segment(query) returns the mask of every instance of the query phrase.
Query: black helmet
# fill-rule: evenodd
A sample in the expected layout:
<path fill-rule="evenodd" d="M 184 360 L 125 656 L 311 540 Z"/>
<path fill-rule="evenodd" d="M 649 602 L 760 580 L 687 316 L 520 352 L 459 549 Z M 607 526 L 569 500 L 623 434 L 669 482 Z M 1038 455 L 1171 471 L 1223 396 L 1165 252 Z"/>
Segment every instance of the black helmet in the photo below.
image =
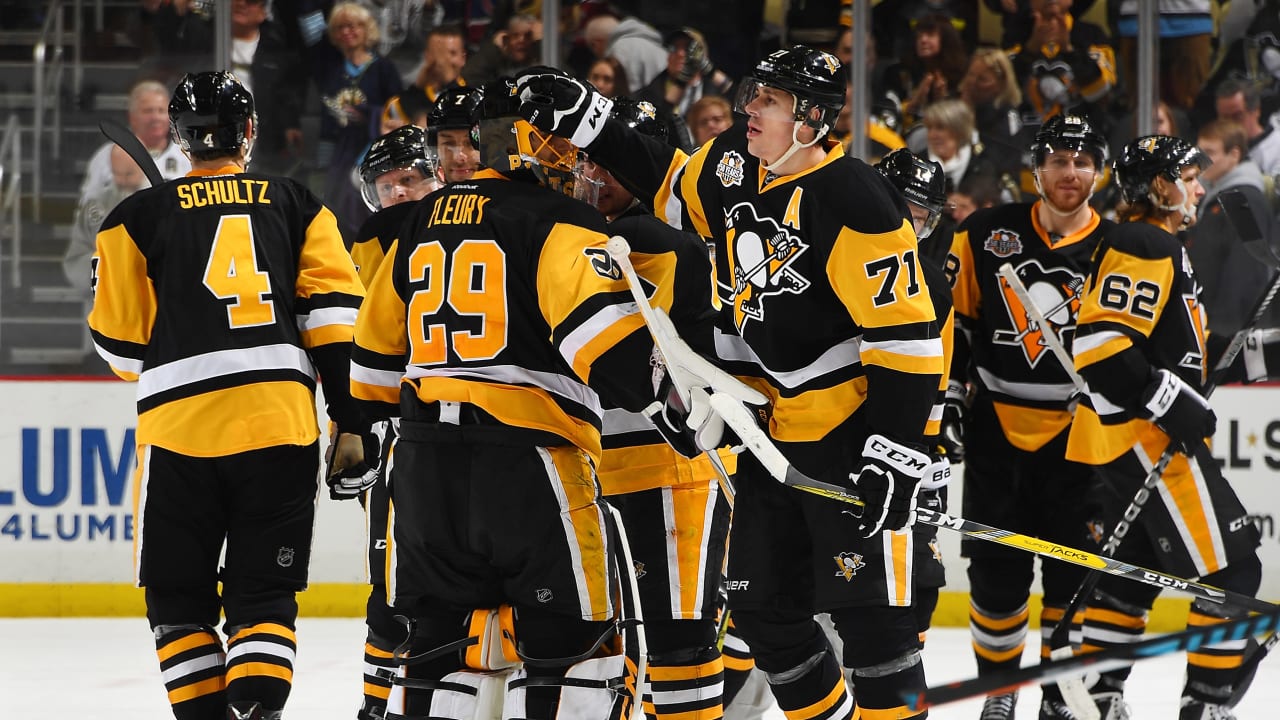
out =
<path fill-rule="evenodd" d="M 1105 137 L 1094 128 L 1085 116 L 1077 114 L 1067 113 L 1052 116 L 1043 123 L 1036 135 L 1031 147 L 1035 168 L 1043 165 L 1046 156 L 1054 149 L 1087 152 L 1093 156 L 1096 169 L 1101 172 L 1108 158 L 1108 146 Z"/>
<path fill-rule="evenodd" d="M 657 109 L 651 102 L 635 99 L 625 96 L 618 96 L 613 99 L 613 105 L 610 113 L 610 117 L 617 120 L 643 134 L 667 142 L 668 129 L 666 123 L 659 119 Z"/>
<path fill-rule="evenodd" d="M 415 185 L 420 184 L 424 190 L 436 183 L 436 160 L 428 153 L 425 130 L 412 125 L 407 125 L 383 135 L 372 142 L 359 167 L 362 196 L 366 206 L 375 211 L 383 206 L 383 199 L 378 192 L 377 179 L 389 172 L 400 169 L 416 169 L 422 177 L 414 180 Z"/>
<path fill-rule="evenodd" d="M 927 238 L 937 226 L 947 201 L 945 176 L 939 163 L 918 157 L 906 149 L 897 149 L 887 154 L 875 166 L 903 195 L 904 199 L 929 211 L 929 217 L 924 227 L 918 234 L 920 239 Z"/>
<path fill-rule="evenodd" d="M 243 147 L 249 152 L 245 136 L 247 120 L 256 120 L 253 97 L 231 73 L 223 71 L 187 73 L 176 86 L 169 105 L 171 130 L 177 143 L 187 153 L 234 153 Z"/>
<path fill-rule="evenodd" d="M 483 97 L 483 91 L 480 87 L 452 86 L 442 91 L 437 97 L 435 103 L 427 117 L 427 141 L 432 148 L 437 146 L 437 131 L 443 129 L 470 129 L 472 145 L 478 149 L 478 124 L 480 119 L 479 112 Z"/>
<path fill-rule="evenodd" d="M 1171 181 L 1179 180 L 1184 169 L 1192 165 L 1202 169 L 1212 163 L 1199 148 L 1180 138 L 1160 135 L 1153 135 L 1135 139 L 1124 146 L 1114 164 L 1114 172 L 1124 200 L 1131 204 L 1148 200 L 1152 182 L 1158 176 L 1162 175 Z"/>
<path fill-rule="evenodd" d="M 745 114 L 745 107 L 755 96 L 759 85 L 781 89 L 795 96 L 794 116 L 797 121 L 803 121 L 820 131 L 825 124 L 829 129 L 843 107 L 847 72 L 840 61 L 832 54 L 800 45 L 776 51 L 760 61 L 743 81 L 734 105 L 735 111 Z M 809 115 L 814 107 L 821 110 L 816 117 Z"/>

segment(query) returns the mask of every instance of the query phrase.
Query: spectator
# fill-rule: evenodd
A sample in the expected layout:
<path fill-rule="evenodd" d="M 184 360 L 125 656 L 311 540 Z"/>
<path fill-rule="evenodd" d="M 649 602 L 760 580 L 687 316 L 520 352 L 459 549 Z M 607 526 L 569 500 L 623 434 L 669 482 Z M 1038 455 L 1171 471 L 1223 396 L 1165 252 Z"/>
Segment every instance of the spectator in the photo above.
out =
<path fill-rule="evenodd" d="M 1158 0 L 1159 74 L 1158 96 L 1167 100 L 1171 106 L 1185 110 L 1191 109 L 1198 94 L 1209 76 L 1213 40 L 1214 24 L 1211 10 L 1212 0 Z M 1113 30 L 1116 38 L 1123 91 L 1130 106 L 1136 105 L 1136 94 L 1138 0 L 1121 0 Z"/>
<path fill-rule="evenodd" d="M 906 143 L 897 130 L 901 123 L 896 119 L 888 119 L 885 112 L 874 111 L 869 115 L 867 123 L 867 146 L 865 154 L 852 147 L 852 118 L 851 101 L 852 85 L 846 82 L 844 104 L 833 125 L 830 135 L 844 146 L 846 153 L 859 158 L 870 164 L 875 164 L 891 152 L 906 147 Z"/>
<path fill-rule="evenodd" d="M 230 4 L 232 44 L 231 51 L 231 69 L 244 87 L 255 96 L 258 121 L 253 157 L 255 171 L 289 175 L 302 159 L 303 137 L 300 120 L 306 87 L 305 71 L 294 48 L 289 45 L 283 28 L 268 18 L 267 0 L 233 0 Z"/>
<path fill-rule="evenodd" d="M 973 111 L 980 142 L 988 149 L 991 158 L 1001 173 L 1016 175 L 1022 167 L 1024 149 L 1031 145 L 1030 133 L 1024 128 L 1021 114 L 1022 94 L 1012 63 L 1004 51 L 993 48 L 979 48 L 972 56 L 968 69 L 960 83 L 959 96 Z"/>
<path fill-rule="evenodd" d="M 600 14 L 588 20 L 583 29 L 583 37 L 588 47 L 596 57 L 613 56 L 621 63 L 631 84 L 635 87 L 645 87 L 667 66 L 668 52 L 663 44 L 661 34 L 653 27 L 634 17 L 627 17 L 621 20 L 610 14 Z"/>
<path fill-rule="evenodd" d="M 605 56 L 594 60 L 589 67 L 587 74 L 587 80 L 603 95 L 610 98 L 629 95 L 630 87 L 625 69 L 617 59 L 611 56 Z"/>
<path fill-rule="evenodd" d="M 210 3 L 200 0 L 140 0 L 139 5 L 146 46 L 153 48 L 156 56 L 148 60 L 146 73 L 165 82 L 175 80 L 188 70 L 209 64 L 213 56 L 215 29 Z"/>
<path fill-rule="evenodd" d="M 954 97 L 968 65 L 968 57 L 959 36 L 945 15 L 928 15 L 915 25 L 913 46 L 903 59 L 886 70 L 886 90 L 899 104 L 908 126 L 912 125 L 921 115 L 928 105 L 942 99 Z"/>
<path fill-rule="evenodd" d="M 685 117 L 692 103 L 705 94 L 727 95 L 733 82 L 721 72 L 716 70 L 710 61 L 705 43 L 700 32 L 691 28 L 682 28 L 669 36 L 667 68 L 634 95 L 636 99 L 652 103 L 667 127 L 667 142 L 687 152 L 693 151 L 692 137 L 685 122 Z"/>
<path fill-rule="evenodd" d="M 1201 299 L 1206 307 L 1210 332 L 1227 336 L 1232 335 L 1248 322 L 1253 303 L 1266 283 L 1269 271 L 1263 264 L 1255 261 L 1245 249 L 1222 205 L 1216 202 L 1227 191 L 1238 192 L 1246 201 L 1264 238 L 1270 238 L 1272 221 L 1261 173 L 1255 163 L 1248 159 L 1245 133 L 1241 126 L 1230 120 L 1214 120 L 1200 129 L 1196 145 L 1212 163 L 1201 171 L 1199 178 L 1206 191 L 1197 208 L 1197 222 L 1186 231 L 1186 245 L 1192 266 L 1202 287 Z"/>
<path fill-rule="evenodd" d="M 433 27 L 426 36 L 421 65 L 417 71 L 413 82 L 400 96 L 402 109 L 414 125 L 425 128 L 427 117 L 441 91 L 456 84 L 466 84 L 461 79 L 461 72 L 467 61 L 467 55 L 463 31 L 460 25 L 450 24 Z"/>
<path fill-rule="evenodd" d="M 940 163 L 946 176 L 948 193 L 972 176 L 985 175 L 999 182 L 999 171 L 985 154 L 981 145 L 974 142 L 976 135 L 973 112 L 962 100 L 941 100 L 929 106 L 925 111 L 923 121 L 926 128 L 927 159 Z"/>
<path fill-rule="evenodd" d="M 1256 163 L 1263 174 L 1272 175 L 1280 172 L 1280 135 L 1270 123 L 1264 125 L 1261 120 L 1259 93 L 1253 85 L 1245 81 L 1229 78 L 1218 86 L 1215 93 L 1215 109 L 1217 118 L 1234 121 L 1242 126 L 1248 145 L 1248 157 Z"/>
<path fill-rule="evenodd" d="M 384 104 L 401 91 L 401 81 L 394 63 L 376 53 L 379 31 L 370 10 L 354 2 L 344 2 L 334 5 L 328 20 L 328 42 L 317 47 L 317 87 L 325 111 L 321 116 L 317 166 L 325 169 L 324 202 L 336 215 L 344 235 L 349 237 L 369 214 L 351 180 L 351 174 L 362 151 L 374 136 Z"/>
<path fill-rule="evenodd" d="M 694 147 L 700 147 L 733 125 L 733 116 L 732 107 L 728 100 L 718 95 L 706 95 L 692 105 L 686 119 L 686 123 L 692 135 Z"/>
<path fill-rule="evenodd" d="M 190 169 L 190 161 L 177 145 L 171 141 L 168 116 L 169 92 L 165 86 L 154 80 L 144 80 L 134 85 L 129 94 L 128 107 L 128 125 L 154 159 L 161 174 L 167 180 L 184 176 Z M 98 148 L 88 162 L 85 176 L 80 189 L 81 203 L 91 194 L 98 192 L 112 183 L 113 175 L 110 156 L 114 143 L 107 142 Z"/>
<path fill-rule="evenodd" d="M 967 52 L 977 46 L 978 34 L 978 6 L 971 0 L 884 0 L 875 5 L 871 12 L 871 28 L 874 34 L 883 40 L 884 50 L 890 57 L 903 57 L 910 53 L 914 39 L 909 33 L 927 18 L 940 19 L 952 27 Z"/>
<path fill-rule="evenodd" d="M 468 58 L 461 71 L 462 78 L 470 85 L 481 86 L 501 76 L 513 75 L 520 70 L 535 64 L 535 42 L 540 35 L 541 23 L 537 16 L 526 13 L 515 13 L 509 17 L 504 30 L 495 34 L 490 41 L 482 43 L 475 53 Z"/>
<path fill-rule="evenodd" d="M 977 174 L 965 178 L 948 196 L 948 209 L 951 221 L 957 226 L 976 210 L 993 207 L 1001 200 L 1002 188 L 995 178 L 985 174 Z"/>
<path fill-rule="evenodd" d="M 1009 50 L 1019 82 L 1030 105 L 1041 121 L 1070 108 L 1074 111 L 1084 111 L 1096 125 L 1103 115 L 1095 110 L 1107 110 L 1103 104 L 1116 81 L 1114 51 L 1105 32 L 1096 25 L 1071 16 L 1071 0 L 1030 0 L 1032 27 L 1030 35 L 1022 42 Z"/>
<path fill-rule="evenodd" d="M 1022 43 L 1031 33 L 1033 23 L 1030 4 L 1016 0 L 983 0 L 984 4 L 994 13 L 999 16 L 1001 24 L 1001 36 L 999 47 L 1008 48 Z M 1089 8 L 1094 5 L 1094 0 L 1075 0 L 1070 7 L 1076 17 L 1083 16 Z"/>
<path fill-rule="evenodd" d="M 91 299 L 91 273 L 89 261 L 95 250 L 96 234 L 107 214 L 122 200 L 141 188 L 149 185 L 141 169 L 121 147 L 112 144 L 109 151 L 111 181 L 107 184 L 96 188 L 81 197 L 72 222 L 68 247 L 63 260 L 63 271 L 71 286 L 82 291 L 83 299 Z"/>

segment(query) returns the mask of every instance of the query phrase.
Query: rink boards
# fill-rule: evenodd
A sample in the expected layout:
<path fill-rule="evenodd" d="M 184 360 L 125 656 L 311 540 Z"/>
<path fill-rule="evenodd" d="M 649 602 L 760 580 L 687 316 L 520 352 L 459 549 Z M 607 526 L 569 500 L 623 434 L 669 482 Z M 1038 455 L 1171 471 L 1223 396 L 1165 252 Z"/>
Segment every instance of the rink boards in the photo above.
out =
<path fill-rule="evenodd" d="M 10 458 L 0 471 L 0 616 L 109 616 L 142 614 L 142 592 L 133 587 L 132 483 L 136 460 L 134 444 L 134 385 L 116 381 L 0 380 L 0 392 L 7 408 L 0 420 L 0 456 Z M 1280 488 L 1275 485 L 1280 466 L 1280 386 L 1226 387 L 1212 397 L 1219 421 L 1213 448 L 1263 534 L 1263 568 L 1280 567 Z M 351 616 L 362 615 L 366 597 L 362 509 L 356 502 L 334 502 L 321 492 L 309 590 L 299 598 L 304 614 Z M 967 625 L 967 585 L 957 535 L 943 530 L 939 537 L 948 565 L 948 583 L 934 621 L 938 625 Z M 1186 600 L 1164 597 L 1152 617 L 1153 626 L 1181 624 Z M 1280 600 L 1280 573 L 1266 572 L 1260 597 Z M 959 509 L 959 486 L 952 490 L 951 508 Z"/>

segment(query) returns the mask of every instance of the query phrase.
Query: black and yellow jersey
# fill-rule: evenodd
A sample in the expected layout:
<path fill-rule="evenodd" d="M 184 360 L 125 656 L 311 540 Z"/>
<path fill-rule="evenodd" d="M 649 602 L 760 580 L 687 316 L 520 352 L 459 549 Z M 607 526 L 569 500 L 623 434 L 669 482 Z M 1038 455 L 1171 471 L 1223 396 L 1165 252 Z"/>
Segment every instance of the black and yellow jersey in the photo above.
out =
<path fill-rule="evenodd" d="M 942 358 L 944 370 L 940 378 L 937 395 L 926 426 L 925 435 L 930 438 L 935 438 L 940 435 L 942 419 L 951 365 L 954 355 L 955 316 L 950 285 L 945 274 L 941 268 L 929 262 L 921 263 L 921 274 L 929 288 L 930 296 L 938 322 L 942 346 Z"/>
<path fill-rule="evenodd" d="M 374 212 L 362 223 L 349 249 L 350 254 L 364 287 L 368 288 L 383 260 L 391 254 L 400 226 L 411 211 L 414 202 L 402 202 Z"/>
<path fill-rule="evenodd" d="M 137 193 L 120 203 L 102 224 L 92 265 L 95 297 L 88 321 L 97 350 L 119 376 L 137 382 L 138 442 L 193 456 L 219 456 L 281 444 L 308 444 L 318 437 L 314 392 L 316 372 L 309 350 L 350 340 L 363 290 L 332 215 L 307 188 L 289 179 L 245 173 L 230 165 L 215 171 L 200 171 Z"/>
<path fill-rule="evenodd" d="M 465 182 L 452 184 L 415 203 L 401 229 L 392 260 L 379 267 L 358 318 L 352 361 L 352 394 L 373 418 L 420 415 L 415 408 L 399 406 L 402 385 L 407 404 L 465 403 L 478 408 L 501 424 L 555 433 L 588 452 L 599 463 L 602 398 L 618 406 L 639 411 L 653 398 L 651 355 L 654 345 L 618 268 L 606 250 L 605 220 L 592 207 L 523 179 L 511 179 L 486 168 Z"/>
<path fill-rule="evenodd" d="M 674 229 L 659 220 L 644 206 L 637 204 L 607 225 L 609 233 L 627 239 L 632 249 L 630 258 L 644 284 L 652 305 L 667 312 L 681 337 L 703 355 L 713 352 L 713 322 L 716 311 L 712 272 L 706 244 L 694 234 Z M 603 428 L 603 458 L 597 470 L 604 495 L 628 493 L 713 479 L 717 470 L 704 455 L 690 460 L 672 449 L 644 415 L 605 405 Z M 736 469 L 736 456 L 726 451 L 719 454 L 729 473 Z"/>
<path fill-rule="evenodd" d="M 1088 383 L 1089 391 L 1077 410 L 1068 443 L 1067 458 L 1093 464 L 1107 463 L 1141 443 L 1151 457 L 1159 455 L 1169 441 L 1166 435 L 1138 412 L 1143 391 L 1151 381 L 1153 369 L 1168 369 L 1199 392 L 1207 379 L 1207 321 L 1188 256 L 1178 239 L 1157 225 L 1133 221 L 1113 228 L 1099 247 L 1088 277 L 1073 349 L 1077 370 Z"/>
<path fill-rule="evenodd" d="M 1069 14 L 1065 18 L 1070 38 L 1069 47 L 1060 47 L 1055 42 L 1035 50 L 1016 45 L 1008 50 L 1017 77 L 1022 80 L 1024 95 L 1038 117 L 1048 118 L 1064 111 L 1061 101 L 1065 96 L 1068 105 L 1074 102 L 1096 103 L 1102 101 L 1117 83 L 1115 54 L 1107 32 L 1096 24 L 1078 21 Z M 1065 95 L 1046 95 L 1042 90 L 1042 83 L 1048 78 L 1055 78 L 1065 90 Z"/>
<path fill-rule="evenodd" d="M 671 226 L 695 232 L 710 242 L 721 308 L 715 339 L 717 357 L 728 369 L 767 395 L 772 403 L 767 431 L 779 443 L 819 443 L 840 428 L 839 443 L 858 442 L 857 436 L 876 431 L 906 442 L 921 442 L 943 368 L 941 342 L 927 286 L 922 279 L 915 237 L 898 191 L 872 167 L 846 156 L 835 141 L 825 142 L 825 160 L 801 173 L 778 177 L 766 171 L 748 151 L 745 125 L 738 124 L 688 156 L 610 120 L 587 151 Z M 828 472 L 823 447 L 793 447 L 789 457 L 804 473 Z"/>
<path fill-rule="evenodd" d="M 1079 232 L 1054 239 L 1038 221 L 1038 201 L 977 210 L 957 228 L 945 269 L 952 283 L 957 335 L 951 377 L 972 384 L 992 401 L 1002 429 L 1012 446 L 1035 452 L 1071 425 L 1070 401 L 1077 392 L 1065 368 L 1050 350 L 1039 327 L 1034 327 L 1024 306 L 998 272 L 1003 264 L 1010 263 L 1065 347 L 1070 347 L 1091 255 L 1112 224 L 1093 213 L 1091 221 Z"/>

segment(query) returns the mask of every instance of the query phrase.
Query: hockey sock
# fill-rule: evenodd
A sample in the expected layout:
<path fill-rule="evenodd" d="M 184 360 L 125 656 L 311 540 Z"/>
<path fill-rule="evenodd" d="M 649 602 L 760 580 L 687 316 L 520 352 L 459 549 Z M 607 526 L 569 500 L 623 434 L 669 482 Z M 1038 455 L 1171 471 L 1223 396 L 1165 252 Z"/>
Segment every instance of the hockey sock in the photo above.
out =
<path fill-rule="evenodd" d="M 235 629 L 229 640 L 226 658 L 226 692 L 228 701 L 258 701 L 265 711 L 282 709 L 290 693 L 296 648 L 296 636 L 293 628 L 279 623 L 264 622 Z"/>
<path fill-rule="evenodd" d="M 1241 679 L 1243 657 L 1248 645 L 1248 638 L 1243 638 L 1204 645 L 1187 653 L 1187 677 L 1183 695 L 1204 703 L 1225 705 L 1231 697 L 1235 686 Z M 1187 627 L 1199 627 L 1223 622 L 1224 618 L 1203 612 L 1193 605 L 1188 616 Z"/>
<path fill-rule="evenodd" d="M 212 628 L 196 626 L 160 626 L 155 629 L 157 653 L 170 704 L 177 720 L 197 720 L 222 719 L 226 713 L 224 670 L 225 658 L 219 637 Z"/>
<path fill-rule="evenodd" d="M 1085 653 L 1138 642 L 1145 632 L 1147 617 L 1145 608 L 1120 601 L 1116 598 L 1103 596 L 1099 593 L 1092 604 L 1086 608 L 1080 652 Z M 1102 673 L 1101 684 L 1122 687 L 1130 672 L 1131 666 Z"/>
<path fill-rule="evenodd" d="M 901 657 L 875 666 L 853 668 L 854 689 L 862 720 L 896 720 L 900 718 L 927 718 L 927 709 L 913 713 L 902 702 L 904 690 L 919 690 L 926 686 L 923 665 L 918 651 L 912 651 Z"/>
<path fill-rule="evenodd" d="M 1050 659 L 1051 652 L 1050 641 L 1052 633 L 1065 613 L 1066 608 L 1062 606 L 1045 606 L 1042 610 L 1040 617 L 1041 646 L 1040 655 L 1041 661 Z M 1074 615 L 1068 636 L 1073 646 L 1079 643 L 1084 617 L 1084 611 L 1080 610 Z M 1042 691 L 1046 700 L 1062 702 L 1063 700 L 1060 687 L 1057 682 L 1042 685 Z"/>
<path fill-rule="evenodd" d="M 395 674 L 399 666 L 392 658 L 393 650 L 388 642 L 370 632 L 364 646 L 363 685 L 363 704 L 361 712 L 371 717 L 377 717 L 385 713 L 386 704 L 392 688 L 391 676 Z"/>
<path fill-rule="evenodd" d="M 722 659 L 724 674 L 723 706 L 728 707 L 746 683 L 751 671 L 756 666 L 749 648 L 743 640 L 736 635 L 731 626 L 730 631 L 726 634 L 722 654 Z"/>
<path fill-rule="evenodd" d="M 648 663 L 649 697 L 645 698 L 644 708 L 646 715 L 662 720 L 717 720 L 723 716 L 722 696 L 724 683 L 724 666 L 720 653 L 713 647 L 690 649 L 651 655 Z"/>
<path fill-rule="evenodd" d="M 767 673 L 768 681 L 774 698 L 788 720 L 851 720 L 857 716 L 855 704 L 849 693 L 840 667 L 829 648 L 811 657 L 799 666 L 779 673 Z"/>
<path fill-rule="evenodd" d="M 979 675 L 987 674 L 1006 668 L 1018 668 L 1025 645 L 1030 611 L 1025 603 L 1012 612 L 1002 613 L 986 610 L 971 601 L 970 606 L 970 627 L 973 647 Z"/>

